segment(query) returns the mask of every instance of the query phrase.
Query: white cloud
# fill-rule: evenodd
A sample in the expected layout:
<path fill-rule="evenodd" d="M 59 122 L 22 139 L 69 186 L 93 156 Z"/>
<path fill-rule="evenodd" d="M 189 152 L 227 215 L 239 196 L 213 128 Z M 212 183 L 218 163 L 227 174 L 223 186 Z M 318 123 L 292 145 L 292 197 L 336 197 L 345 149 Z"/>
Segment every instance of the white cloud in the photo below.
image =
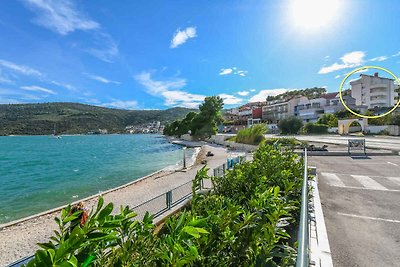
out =
<path fill-rule="evenodd" d="M 220 71 L 219 75 L 228 75 L 233 73 L 233 69 L 229 68 L 222 68 Z"/>
<path fill-rule="evenodd" d="M 114 84 L 119 85 L 120 83 L 121 82 L 111 80 L 101 76 L 89 74 L 88 73 L 84 73 L 87 77 L 93 80 L 99 81 L 99 82 L 107 84 Z"/>
<path fill-rule="evenodd" d="M 61 83 L 56 81 L 52 81 L 49 83 L 51 83 L 58 86 L 63 87 L 71 91 L 75 92 L 79 92 L 79 91 L 76 87 L 69 84 Z"/>
<path fill-rule="evenodd" d="M 66 35 L 73 32 L 77 30 L 82 30 L 84 31 L 97 29 L 101 26 L 97 22 L 93 21 L 81 12 L 76 9 L 72 1 L 68 0 L 60 0 L 56 1 L 46 0 L 27 0 L 25 1 L 31 9 L 35 12 L 37 16 L 34 20 L 35 23 L 49 29 L 62 35 Z"/>
<path fill-rule="evenodd" d="M 364 57 L 366 56 L 365 52 L 361 51 L 355 51 L 346 54 L 342 57 L 339 59 L 341 59 L 341 63 L 335 63 L 331 65 L 326 67 L 322 67 L 319 71 L 318 74 L 325 74 L 339 70 L 343 69 L 356 67 L 361 65 L 365 62 Z"/>
<path fill-rule="evenodd" d="M 240 91 L 236 93 L 241 96 L 245 96 L 249 95 L 249 91 Z"/>
<path fill-rule="evenodd" d="M 42 76 L 42 73 L 39 71 L 30 67 L 22 65 L 19 65 L 15 63 L 8 61 L 0 59 L 0 66 L 2 66 L 14 72 L 29 76 Z"/>
<path fill-rule="evenodd" d="M 111 36 L 102 30 L 99 23 L 91 19 L 81 11 L 79 11 L 71 0 L 60 0 L 56 1 L 50 0 L 25 0 L 26 5 L 36 14 L 35 23 L 61 35 L 65 36 L 76 31 L 84 31 L 89 33 L 89 38 L 81 38 L 79 42 L 75 43 L 74 46 L 79 48 L 85 52 L 89 53 L 103 61 L 111 63 L 113 62 L 113 58 L 117 56 L 119 52 L 117 45 Z M 82 45 L 79 43 L 85 43 Z"/>
<path fill-rule="evenodd" d="M 336 79 L 340 78 L 341 76 L 340 75 L 336 75 L 335 78 Z"/>
<path fill-rule="evenodd" d="M 19 87 L 24 90 L 31 91 L 42 92 L 55 95 L 56 93 L 57 95 L 57 93 L 53 91 L 53 90 L 38 86 L 32 85 L 34 86 L 25 86 Z"/>
<path fill-rule="evenodd" d="M 374 61 L 380 61 L 378 62 L 386 60 L 389 58 L 386 56 L 378 56 L 380 57 L 376 57 L 369 60 L 373 62 Z"/>
<path fill-rule="evenodd" d="M 266 98 L 269 96 L 275 96 L 286 92 L 290 90 L 296 90 L 296 89 L 278 88 L 274 89 L 272 89 L 262 90 L 260 91 L 255 95 L 249 99 L 249 102 L 253 102 L 266 101 Z"/>
<path fill-rule="evenodd" d="M 178 30 L 175 32 L 173 37 L 171 41 L 170 48 L 175 48 L 185 43 L 188 39 L 197 37 L 196 28 L 194 27 L 187 27 L 187 28 L 181 31 L 180 29 L 176 29 Z"/>
<path fill-rule="evenodd" d="M 14 81 L 11 80 L 4 76 L 0 76 L 0 84 L 14 84 Z"/>
<path fill-rule="evenodd" d="M 257 90 L 255 89 L 250 89 L 250 92 L 255 92 Z"/>
<path fill-rule="evenodd" d="M 396 53 L 391 56 L 394 57 L 400 56 L 400 51 Z"/>
<path fill-rule="evenodd" d="M 220 71 L 219 75 L 230 75 L 230 74 L 242 76 L 243 77 L 247 75 L 248 71 L 242 70 L 237 69 L 236 67 L 231 67 L 233 68 L 221 68 Z"/>
<path fill-rule="evenodd" d="M 40 97 L 35 95 L 27 94 L 24 92 L 13 90 L 12 90 L 1 88 L 0 91 L 0 99 L 14 100 L 8 103 L 18 103 L 22 101 L 20 100 L 26 100 L 30 101 L 35 100 L 39 100 L 42 98 Z M 3 102 L 1 103 L 5 103 L 7 102 Z"/>
<path fill-rule="evenodd" d="M 239 70 L 238 72 L 237 70 L 237 74 L 243 77 L 247 75 L 248 71 Z"/>
<path fill-rule="evenodd" d="M 103 103 L 102 106 L 121 109 L 136 109 L 138 105 L 138 102 L 134 100 L 130 100 L 126 101 L 121 100 L 113 99 L 113 101 L 109 103 Z M 87 99 L 91 102 L 96 102 L 99 100 L 95 99 Z"/>
<path fill-rule="evenodd" d="M 369 69 L 362 69 L 357 71 L 354 73 L 359 73 L 368 72 Z M 344 76 L 348 75 L 346 74 L 348 73 L 344 74 Z"/>
<path fill-rule="evenodd" d="M 219 94 L 220 97 L 224 100 L 224 104 L 230 105 L 242 103 L 241 102 L 244 100 L 242 99 L 232 95 L 226 94 Z"/>
<path fill-rule="evenodd" d="M 165 97 L 165 104 L 168 106 L 181 106 L 191 108 L 198 108 L 199 104 L 201 104 L 205 98 L 207 96 L 201 95 L 188 93 L 183 91 L 179 91 L 175 90 L 177 91 L 166 91 L 161 94 Z"/>
<path fill-rule="evenodd" d="M 167 106 L 181 106 L 193 108 L 197 108 L 200 103 L 204 100 L 205 96 L 204 95 L 192 94 L 180 90 L 186 86 L 186 79 L 176 78 L 171 80 L 161 81 L 153 80 L 149 72 L 143 72 L 134 76 L 135 80 L 137 81 L 145 87 L 148 93 L 154 96 L 159 96 L 163 97 L 165 101 L 164 104 Z"/>
<path fill-rule="evenodd" d="M 106 33 L 102 32 L 97 32 L 92 35 L 91 40 L 90 48 L 84 49 L 87 52 L 91 54 L 101 60 L 109 63 L 113 63 L 114 58 L 119 54 L 119 51 L 118 46 L 110 35 Z"/>

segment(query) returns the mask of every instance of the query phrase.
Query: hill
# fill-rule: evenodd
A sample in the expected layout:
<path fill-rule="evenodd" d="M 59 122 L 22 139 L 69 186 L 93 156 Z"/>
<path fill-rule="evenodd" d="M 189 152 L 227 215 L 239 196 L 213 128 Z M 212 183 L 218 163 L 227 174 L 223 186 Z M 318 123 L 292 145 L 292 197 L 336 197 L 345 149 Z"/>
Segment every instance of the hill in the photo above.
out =
<path fill-rule="evenodd" d="M 267 101 L 271 101 L 276 100 L 285 99 L 289 97 L 300 96 L 305 96 L 310 99 L 312 99 L 320 97 L 325 94 L 327 93 L 326 88 L 314 87 L 312 88 L 308 88 L 304 89 L 287 91 L 287 92 L 274 96 L 269 96 L 267 97 Z"/>
<path fill-rule="evenodd" d="M 94 129 L 107 129 L 109 133 L 116 133 L 123 132 L 126 125 L 139 125 L 153 121 L 170 122 L 183 117 L 189 112 L 196 110 L 178 107 L 165 110 L 125 110 L 108 108 L 77 103 L 61 102 L 57 103 L 21 104 L 0 104 L 0 135 L 30 135 L 51 134 L 55 123 L 57 132 L 61 134 L 74 134 L 85 133 Z"/>

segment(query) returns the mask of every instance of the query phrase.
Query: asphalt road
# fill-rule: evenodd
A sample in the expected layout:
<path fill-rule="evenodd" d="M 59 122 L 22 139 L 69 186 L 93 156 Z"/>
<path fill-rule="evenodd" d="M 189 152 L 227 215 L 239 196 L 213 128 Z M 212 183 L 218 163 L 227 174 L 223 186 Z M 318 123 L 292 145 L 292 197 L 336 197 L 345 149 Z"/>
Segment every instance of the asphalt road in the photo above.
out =
<path fill-rule="evenodd" d="M 341 266 L 345 267 L 354 266 L 400 266 L 400 156 L 377 156 L 366 159 L 353 159 L 347 156 L 336 157 L 332 156 L 310 156 L 308 165 L 317 167 L 318 183 L 326 227 L 334 266 Z"/>

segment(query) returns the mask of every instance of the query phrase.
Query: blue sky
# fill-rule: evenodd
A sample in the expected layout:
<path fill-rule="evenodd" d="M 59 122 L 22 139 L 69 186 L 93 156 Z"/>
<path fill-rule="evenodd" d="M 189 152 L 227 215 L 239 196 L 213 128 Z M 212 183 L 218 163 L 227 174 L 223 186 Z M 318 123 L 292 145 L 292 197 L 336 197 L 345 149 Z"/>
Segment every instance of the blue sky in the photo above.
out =
<path fill-rule="evenodd" d="M 28 103 L 62 101 L 77 102 L 126 109 L 164 109 L 176 106 L 195 107 L 208 95 L 219 95 L 225 99 L 226 107 L 232 107 L 251 101 L 262 101 L 269 95 L 274 95 L 289 90 L 325 85 L 329 92 L 337 91 L 344 75 L 359 66 L 375 65 L 387 68 L 400 76 L 400 38 L 398 27 L 400 23 L 400 1 L 338 0 L 225 1 L 162 1 L 142 0 L 130 1 L 36 0 L 0 1 L 0 103 Z"/>

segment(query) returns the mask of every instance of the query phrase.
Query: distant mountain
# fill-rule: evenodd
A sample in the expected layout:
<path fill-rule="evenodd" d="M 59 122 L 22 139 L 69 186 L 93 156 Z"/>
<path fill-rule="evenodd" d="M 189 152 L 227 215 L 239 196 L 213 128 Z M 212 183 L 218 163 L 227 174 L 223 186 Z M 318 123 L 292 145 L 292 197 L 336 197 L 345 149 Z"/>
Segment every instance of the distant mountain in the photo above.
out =
<path fill-rule="evenodd" d="M 185 117 L 188 112 L 197 110 L 178 107 L 165 110 L 125 110 L 108 108 L 76 103 L 61 102 L 57 103 L 21 104 L 0 104 L 0 135 L 42 135 L 52 134 L 55 123 L 58 134 L 73 134 L 86 133 L 91 130 L 96 129 L 107 129 L 109 133 L 117 133 L 124 132 L 124 128 L 129 125 L 138 125 L 147 123 L 153 121 L 170 122 Z"/>

